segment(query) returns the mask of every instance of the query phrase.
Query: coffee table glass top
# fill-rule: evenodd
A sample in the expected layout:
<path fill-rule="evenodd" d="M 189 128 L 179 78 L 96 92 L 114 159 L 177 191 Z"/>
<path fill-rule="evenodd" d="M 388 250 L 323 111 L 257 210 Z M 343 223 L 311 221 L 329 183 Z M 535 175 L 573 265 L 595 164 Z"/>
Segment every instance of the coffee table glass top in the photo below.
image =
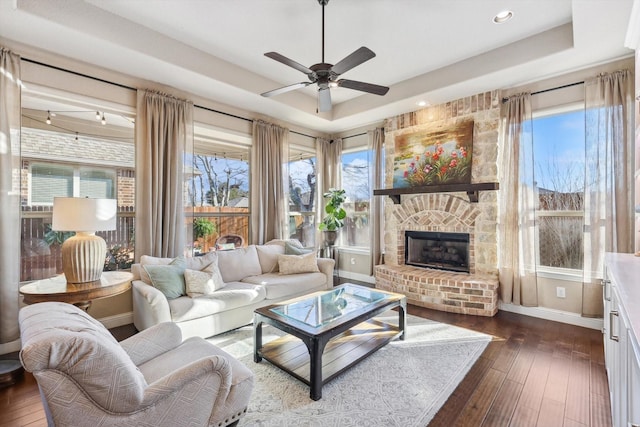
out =
<path fill-rule="evenodd" d="M 318 327 L 326 325 L 335 319 L 365 307 L 373 303 L 388 299 L 389 295 L 369 288 L 349 285 L 348 284 L 328 292 L 301 300 L 288 304 L 278 306 L 270 309 L 274 313 L 303 323 L 312 327 Z"/>

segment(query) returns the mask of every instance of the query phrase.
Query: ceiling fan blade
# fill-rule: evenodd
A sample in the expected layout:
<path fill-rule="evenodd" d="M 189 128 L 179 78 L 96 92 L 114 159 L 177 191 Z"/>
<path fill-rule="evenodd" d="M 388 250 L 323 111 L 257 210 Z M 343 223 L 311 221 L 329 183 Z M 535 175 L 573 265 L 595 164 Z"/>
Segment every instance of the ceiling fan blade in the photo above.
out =
<path fill-rule="evenodd" d="M 263 55 L 268 57 L 284 64 L 293 68 L 306 74 L 313 74 L 312 70 L 276 52 L 268 52 Z"/>
<path fill-rule="evenodd" d="M 389 87 L 382 86 L 353 80 L 341 79 L 337 81 L 338 86 L 346 88 L 365 92 L 383 96 L 389 91 Z"/>
<path fill-rule="evenodd" d="M 276 89 L 260 94 L 265 97 L 270 97 L 291 91 L 310 85 L 313 82 L 299 82 L 301 83 L 297 83 Z"/>
<path fill-rule="evenodd" d="M 376 56 L 374 52 L 369 49 L 365 47 L 361 47 L 340 61 L 331 68 L 331 71 L 337 75 L 343 74 L 347 71 L 359 65 Z"/>
<path fill-rule="evenodd" d="M 331 110 L 332 108 L 330 90 L 329 88 L 322 88 L 318 90 L 318 110 L 321 112 L 326 112 Z"/>

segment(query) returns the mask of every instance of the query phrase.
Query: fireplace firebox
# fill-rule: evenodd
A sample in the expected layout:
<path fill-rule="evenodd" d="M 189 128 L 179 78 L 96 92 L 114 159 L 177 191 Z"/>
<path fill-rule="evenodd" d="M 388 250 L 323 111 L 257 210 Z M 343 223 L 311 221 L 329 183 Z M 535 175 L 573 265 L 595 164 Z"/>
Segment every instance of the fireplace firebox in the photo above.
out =
<path fill-rule="evenodd" d="M 405 264 L 425 268 L 431 268 L 459 272 L 470 273 L 469 252 L 469 233 L 409 231 L 405 231 Z"/>

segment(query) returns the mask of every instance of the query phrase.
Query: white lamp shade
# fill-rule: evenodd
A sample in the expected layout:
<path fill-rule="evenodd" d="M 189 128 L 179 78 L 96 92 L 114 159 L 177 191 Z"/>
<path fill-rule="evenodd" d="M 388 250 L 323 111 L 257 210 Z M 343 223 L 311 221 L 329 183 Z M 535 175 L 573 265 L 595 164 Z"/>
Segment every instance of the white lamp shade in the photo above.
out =
<path fill-rule="evenodd" d="M 52 230 L 57 231 L 68 231 L 85 232 L 89 233 L 97 231 L 116 230 L 117 200 L 115 199 L 76 198 L 54 197 L 53 212 Z"/>

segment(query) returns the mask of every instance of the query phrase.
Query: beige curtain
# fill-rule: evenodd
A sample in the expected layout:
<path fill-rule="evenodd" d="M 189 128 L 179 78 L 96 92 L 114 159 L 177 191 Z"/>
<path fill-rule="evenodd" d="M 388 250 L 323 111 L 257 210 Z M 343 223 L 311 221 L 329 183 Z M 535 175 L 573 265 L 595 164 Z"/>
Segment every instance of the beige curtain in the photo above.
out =
<path fill-rule="evenodd" d="M 384 245 L 382 231 L 384 227 L 384 198 L 387 196 L 373 196 L 373 191 L 371 195 L 370 214 L 370 247 L 371 259 L 370 274 L 373 275 L 375 265 L 382 264 L 382 252 Z M 380 189 L 384 188 L 384 173 L 385 169 L 384 158 L 384 146 L 385 136 L 383 128 L 378 128 L 368 132 L 368 147 L 373 157 L 371 162 L 370 175 L 370 181 L 373 189 Z"/>
<path fill-rule="evenodd" d="M 161 257 L 171 257 L 182 255 L 185 249 L 185 226 L 183 199 L 185 194 L 184 173 L 184 151 L 186 146 L 192 146 L 193 132 L 193 104 L 189 101 L 177 99 L 171 96 L 146 90 L 138 90 L 137 99 L 136 135 L 136 209 L 135 242 L 137 260 L 142 255 L 149 255 Z"/>
<path fill-rule="evenodd" d="M 276 238 L 288 238 L 287 197 L 288 192 L 286 186 L 289 180 L 286 179 L 289 147 L 288 146 L 289 130 L 279 126 L 261 121 L 254 121 L 253 126 L 251 158 L 251 243 L 261 244 Z"/>
<path fill-rule="evenodd" d="M 6 343 L 19 339 L 18 314 L 19 309 L 20 251 L 20 140 L 21 118 L 21 81 L 20 56 L 0 47 L 0 237 L 0 343 Z"/>
<path fill-rule="evenodd" d="M 538 199 L 537 192 L 534 181 L 532 123 L 530 92 L 512 96 L 501 105 L 501 128 L 499 140 L 501 157 L 498 236 L 499 242 L 499 268 L 500 296 L 503 302 L 526 306 L 537 306 L 536 254 L 535 211 Z"/>
<path fill-rule="evenodd" d="M 583 284 L 583 316 L 602 316 L 602 286 L 599 280 L 603 278 L 604 252 L 633 252 L 634 241 L 633 204 L 634 196 L 633 161 L 634 155 L 633 143 L 634 127 L 633 108 L 633 80 L 630 71 L 625 70 L 607 74 L 603 74 L 585 82 L 586 123 L 585 130 L 587 160 L 585 171 L 586 188 L 585 193 L 584 277 Z"/>
<path fill-rule="evenodd" d="M 342 170 L 342 159 L 341 161 L 343 142 L 341 138 L 330 140 L 320 138 L 316 138 L 316 191 L 317 202 L 316 217 L 316 224 L 319 224 L 324 214 L 324 208 L 325 202 L 322 195 L 331 188 L 341 188 L 342 184 L 342 180 L 341 176 Z M 321 232 L 316 227 L 316 240 L 317 246 L 321 247 L 323 240 Z"/>

